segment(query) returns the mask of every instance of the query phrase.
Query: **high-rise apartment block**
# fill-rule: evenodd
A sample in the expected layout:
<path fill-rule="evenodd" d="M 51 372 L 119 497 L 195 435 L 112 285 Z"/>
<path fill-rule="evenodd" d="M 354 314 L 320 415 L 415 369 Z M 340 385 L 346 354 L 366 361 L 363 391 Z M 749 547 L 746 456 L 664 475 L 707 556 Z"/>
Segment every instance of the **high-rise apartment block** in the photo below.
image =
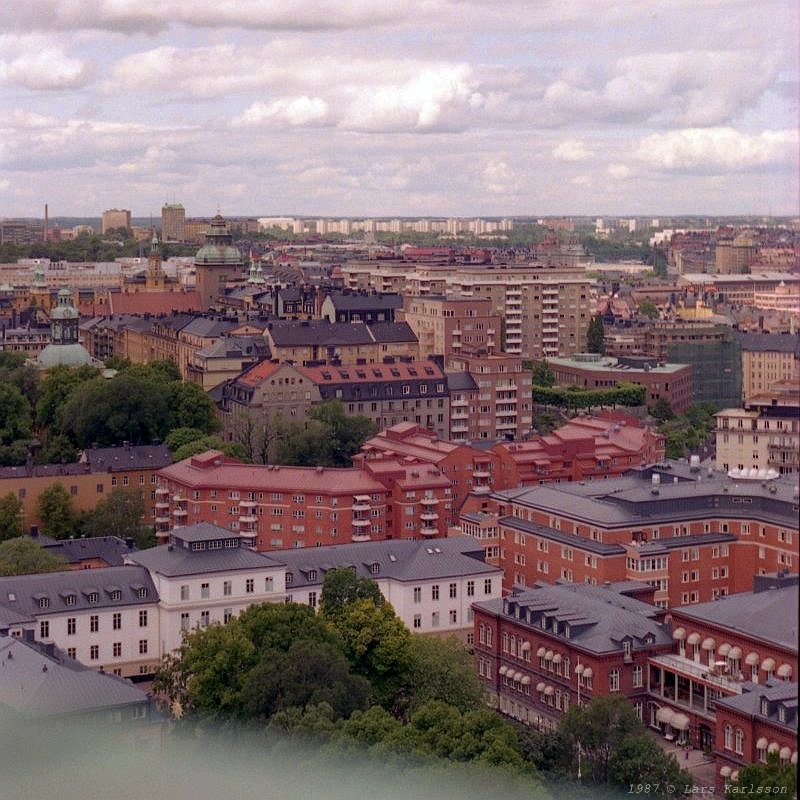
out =
<path fill-rule="evenodd" d="M 161 210 L 162 240 L 166 242 L 171 241 L 180 242 L 185 241 L 186 236 L 185 225 L 186 220 L 184 207 L 180 204 L 165 204 Z"/>
<path fill-rule="evenodd" d="M 120 209 L 109 209 L 102 212 L 101 233 L 105 234 L 111 230 L 121 228 L 131 229 L 131 214 L 130 210 Z"/>

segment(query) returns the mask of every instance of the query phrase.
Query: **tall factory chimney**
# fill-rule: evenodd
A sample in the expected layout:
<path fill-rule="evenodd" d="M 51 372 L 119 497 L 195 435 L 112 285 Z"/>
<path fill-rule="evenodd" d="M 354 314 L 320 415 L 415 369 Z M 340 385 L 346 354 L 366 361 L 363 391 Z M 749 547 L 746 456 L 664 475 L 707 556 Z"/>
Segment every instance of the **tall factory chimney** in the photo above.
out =
<path fill-rule="evenodd" d="M 44 238 L 44 242 L 47 243 L 48 239 L 48 205 L 46 202 L 45 206 L 44 221 L 44 228 L 43 232 Z"/>

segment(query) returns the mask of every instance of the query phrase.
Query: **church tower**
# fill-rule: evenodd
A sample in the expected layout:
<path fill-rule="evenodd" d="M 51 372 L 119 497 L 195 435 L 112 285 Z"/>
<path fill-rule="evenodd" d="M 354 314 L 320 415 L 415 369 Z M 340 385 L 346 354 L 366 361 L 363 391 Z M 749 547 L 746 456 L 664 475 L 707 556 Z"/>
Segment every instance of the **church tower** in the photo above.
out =
<path fill-rule="evenodd" d="M 241 253 L 233 244 L 233 240 L 223 216 L 217 214 L 211 221 L 209 229 L 206 233 L 204 246 L 195 255 L 196 289 L 200 296 L 203 310 L 207 310 L 217 304 L 227 281 L 242 278 L 244 265 Z"/>
<path fill-rule="evenodd" d="M 162 260 L 158 239 L 154 232 L 151 242 L 151 247 L 149 255 L 145 281 L 146 291 L 163 291 L 165 287 L 165 276 L 163 271 Z"/>

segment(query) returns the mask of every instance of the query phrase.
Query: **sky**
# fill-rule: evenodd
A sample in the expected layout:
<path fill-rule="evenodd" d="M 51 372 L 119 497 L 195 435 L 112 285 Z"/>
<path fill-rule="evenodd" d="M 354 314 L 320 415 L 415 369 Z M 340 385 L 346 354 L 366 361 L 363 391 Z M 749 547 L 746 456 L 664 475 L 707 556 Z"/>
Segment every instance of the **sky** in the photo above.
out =
<path fill-rule="evenodd" d="M 26 0 L 5 16 L 0 41 L 0 217 L 41 216 L 46 201 L 51 215 L 98 216 L 104 208 L 129 208 L 135 216 L 159 215 L 163 202 L 182 202 L 189 215 L 408 216 L 798 214 L 798 8 L 794 0 L 244 0 Z"/>

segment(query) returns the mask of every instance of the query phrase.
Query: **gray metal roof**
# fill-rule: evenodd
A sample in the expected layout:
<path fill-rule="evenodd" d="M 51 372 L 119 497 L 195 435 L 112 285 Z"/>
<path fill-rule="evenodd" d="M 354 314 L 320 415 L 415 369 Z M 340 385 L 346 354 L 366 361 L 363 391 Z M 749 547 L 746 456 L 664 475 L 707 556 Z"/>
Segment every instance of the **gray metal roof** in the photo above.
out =
<path fill-rule="evenodd" d="M 625 548 L 620 544 L 598 542 L 585 537 L 560 531 L 554 528 L 531 522 L 512 516 L 508 516 L 499 518 L 499 523 L 505 527 L 531 534 L 562 544 L 598 554 L 603 556 L 624 554 Z"/>
<path fill-rule="evenodd" d="M 756 592 L 744 592 L 721 597 L 717 600 L 675 609 L 673 614 L 731 630 L 731 637 L 742 634 L 786 648 L 796 653 L 798 649 L 798 623 L 797 612 L 800 586 L 793 585 Z"/>
<path fill-rule="evenodd" d="M 276 554 L 286 565 L 287 572 L 292 574 L 291 584 L 287 583 L 287 591 L 302 586 L 322 585 L 326 571 L 340 567 L 354 567 L 359 575 L 372 578 L 390 578 L 403 582 L 411 582 L 458 577 L 467 574 L 475 574 L 488 577 L 502 574 L 500 568 L 484 563 L 484 548 L 472 537 L 461 536 L 429 541 L 409 540 L 387 540 L 281 551 Z M 316 572 L 316 577 L 309 577 L 309 572 Z M 373 565 L 377 565 L 377 572 L 373 571 Z"/>
<path fill-rule="evenodd" d="M 663 610 L 621 594 L 612 588 L 573 583 L 551 584 L 537 583 L 533 588 L 505 598 L 475 603 L 475 607 L 500 617 L 514 620 L 520 625 L 563 640 L 579 648 L 598 654 L 621 652 L 623 639 L 630 638 L 633 650 L 671 644 L 671 634 L 668 626 L 662 624 Z M 569 625 L 570 634 L 567 640 L 559 625 L 559 633 L 553 632 L 550 622 L 554 619 Z M 548 623 L 543 629 L 541 622 L 543 615 Z"/>
<path fill-rule="evenodd" d="M 798 683 L 772 679 L 762 684 L 747 682 L 742 685 L 742 694 L 716 699 L 716 707 L 729 708 L 752 717 L 767 720 L 773 724 L 782 725 L 795 731 L 798 730 L 797 704 L 798 698 Z M 784 705 L 789 712 L 786 716 L 786 722 L 780 722 L 778 716 L 778 705 Z M 765 698 L 768 702 L 767 714 L 762 713 L 761 702 Z"/>
<path fill-rule="evenodd" d="M 620 477 L 593 481 L 550 484 L 499 491 L 493 495 L 498 499 L 512 499 L 518 503 L 559 514 L 569 508 L 570 515 L 580 521 L 612 528 L 667 522 L 681 523 L 689 519 L 717 518 L 721 516 L 732 518 L 754 519 L 795 528 L 798 514 L 797 476 L 784 476 L 768 481 L 730 479 L 726 473 L 704 469 L 692 471 L 676 462 L 667 462 L 662 466 L 633 470 Z M 658 474 L 660 482 L 656 487 L 651 481 L 653 474 Z"/>
<path fill-rule="evenodd" d="M 448 387 L 450 391 L 473 391 L 478 389 L 477 383 L 469 372 L 464 371 L 460 372 L 446 372 Z"/>
<path fill-rule="evenodd" d="M 152 572 L 169 577 L 207 573 L 262 569 L 281 566 L 282 561 L 254 551 L 238 547 L 214 550 L 194 551 L 175 544 L 168 544 L 133 553 L 126 559 L 131 563 L 139 564 Z M 232 536 L 231 531 L 226 531 L 228 539 Z"/>
<path fill-rule="evenodd" d="M 148 572 L 140 566 L 119 566 L 89 570 L 73 570 L 0 578 L 0 605 L 16 613 L 35 617 L 41 614 L 64 613 L 92 609 L 106 609 L 157 602 L 159 597 Z M 96 592 L 98 596 L 97 602 L 89 602 L 90 592 Z M 139 598 L 136 593 L 141 588 L 146 590 L 146 598 Z M 120 590 L 120 599 L 112 600 L 112 591 Z M 49 601 L 46 608 L 41 608 L 40 601 L 43 597 Z"/>
<path fill-rule="evenodd" d="M 220 336 L 237 326 L 233 322 L 224 320 L 212 319 L 205 317 L 197 317 L 182 328 L 182 333 L 204 337 Z"/>
<path fill-rule="evenodd" d="M 737 332 L 736 335 L 740 342 L 743 351 L 758 352 L 772 352 L 793 353 L 800 359 L 800 336 L 789 334 L 757 333 L 747 333 Z"/>
<path fill-rule="evenodd" d="M 363 293 L 347 291 L 339 292 L 329 292 L 328 297 L 336 310 L 385 310 L 403 308 L 403 299 L 399 293 Z"/>
<path fill-rule="evenodd" d="M 48 655 L 35 646 L 19 639 L 0 635 L 0 704 L 28 718 L 40 718 L 115 709 L 137 705 L 149 706 L 150 702 L 147 693 L 130 682 L 114 675 L 99 672 L 85 667 L 58 654 Z"/>

